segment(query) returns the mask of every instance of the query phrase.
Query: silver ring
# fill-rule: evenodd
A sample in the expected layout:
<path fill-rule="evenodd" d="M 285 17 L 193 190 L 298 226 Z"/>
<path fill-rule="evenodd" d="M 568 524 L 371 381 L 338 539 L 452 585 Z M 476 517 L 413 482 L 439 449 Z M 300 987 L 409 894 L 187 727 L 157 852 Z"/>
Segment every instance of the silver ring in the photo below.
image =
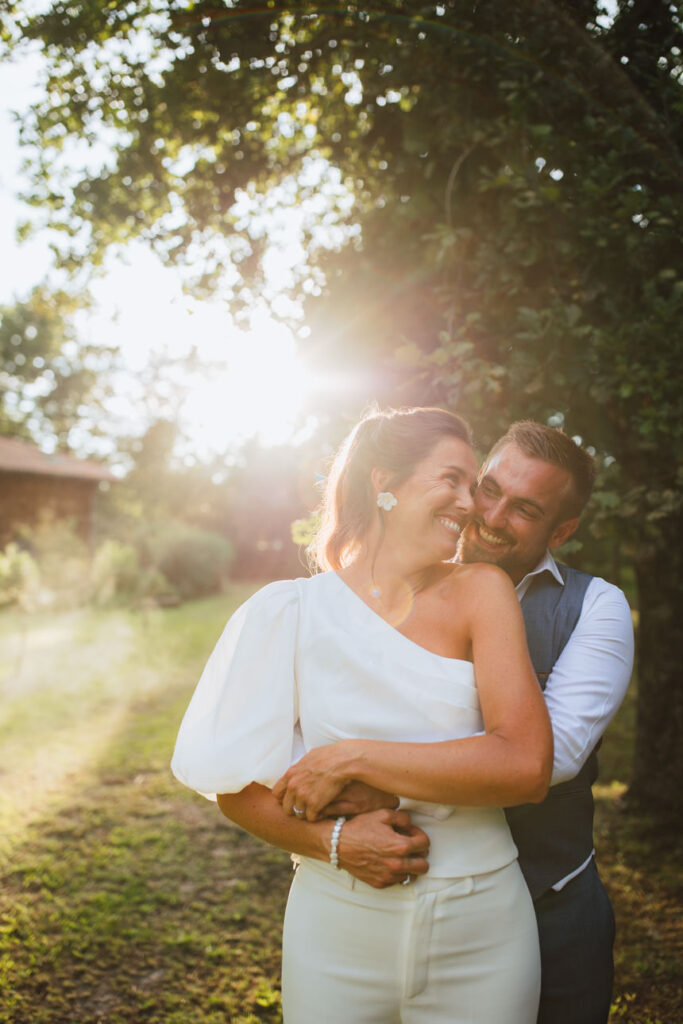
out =
<path fill-rule="evenodd" d="M 304 816 L 305 814 L 305 810 L 297 808 L 297 807 L 293 805 L 292 809 L 294 814 L 298 817 Z"/>
<path fill-rule="evenodd" d="M 412 881 L 412 877 L 409 873 L 404 880 L 400 883 L 404 886 L 411 884 Z"/>

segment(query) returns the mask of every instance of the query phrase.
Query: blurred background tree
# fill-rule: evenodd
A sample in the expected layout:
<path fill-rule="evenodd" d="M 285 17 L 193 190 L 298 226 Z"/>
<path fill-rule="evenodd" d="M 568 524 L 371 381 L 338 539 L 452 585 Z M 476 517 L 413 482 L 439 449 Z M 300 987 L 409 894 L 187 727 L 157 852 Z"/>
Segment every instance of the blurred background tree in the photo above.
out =
<path fill-rule="evenodd" d="M 308 363 L 335 381 L 320 400 L 320 450 L 369 402 L 446 403 L 471 419 L 483 451 L 512 418 L 531 417 L 562 426 L 595 450 L 603 469 L 591 510 L 592 539 L 568 555 L 584 567 L 634 580 L 639 611 L 639 720 L 633 797 L 665 810 L 681 804 L 683 693 L 678 669 L 680 584 L 680 326 L 683 309 L 681 18 L 676 7 L 666 2 L 541 0 L 474 5 L 462 2 L 311 5 L 157 1 L 103 6 L 93 0 L 48 3 L 38 11 L 19 2 L 6 4 L 5 47 L 39 41 L 48 63 L 43 92 L 21 127 L 31 166 L 30 201 L 59 233 L 58 264 L 67 273 L 100 266 L 108 250 L 142 238 L 168 263 L 191 266 L 198 295 L 223 294 L 236 312 L 248 309 L 264 291 L 265 225 L 278 203 L 300 208 L 301 257 L 291 271 L 287 297 L 306 312 Z M 257 515 L 266 507 L 244 483 L 233 492 Z M 67 159 L 76 141 L 90 147 L 90 162 Z M 95 144 L 105 138 L 108 149 L 98 164 Z"/>
<path fill-rule="evenodd" d="M 108 376 L 115 364 L 115 352 L 108 347 L 79 340 L 73 324 L 73 314 L 85 300 L 82 293 L 77 297 L 39 284 L 24 301 L 0 307 L 0 434 L 38 440 L 49 437 L 58 451 L 68 451 L 83 447 L 84 438 L 91 439 L 101 435 L 103 413 L 109 393 Z"/>

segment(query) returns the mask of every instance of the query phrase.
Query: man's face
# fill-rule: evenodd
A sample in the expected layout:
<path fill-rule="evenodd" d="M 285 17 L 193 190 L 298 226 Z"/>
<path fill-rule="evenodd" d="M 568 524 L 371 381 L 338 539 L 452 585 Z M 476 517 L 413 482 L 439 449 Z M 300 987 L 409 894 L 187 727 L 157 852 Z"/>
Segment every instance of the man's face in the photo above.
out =
<path fill-rule="evenodd" d="M 512 442 L 499 451 L 480 476 L 474 498 L 474 510 L 470 521 L 463 531 L 458 550 L 459 559 L 464 562 L 482 561 L 497 564 L 509 574 L 515 584 L 537 565 L 547 549 L 559 546 L 573 533 L 578 523 L 578 518 L 568 518 L 564 508 L 573 483 L 569 472 L 543 460 L 527 456 Z"/>

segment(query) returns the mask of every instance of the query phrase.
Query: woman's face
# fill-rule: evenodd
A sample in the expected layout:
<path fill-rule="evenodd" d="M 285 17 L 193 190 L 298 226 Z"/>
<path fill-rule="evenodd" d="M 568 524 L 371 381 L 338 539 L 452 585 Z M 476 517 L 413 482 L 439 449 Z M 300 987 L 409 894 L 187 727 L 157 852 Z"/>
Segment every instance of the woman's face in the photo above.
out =
<path fill-rule="evenodd" d="M 418 463 L 410 477 L 393 489 L 398 504 L 385 514 L 386 538 L 396 544 L 423 549 L 426 562 L 446 561 L 455 555 L 461 529 L 468 519 L 473 504 L 472 495 L 477 475 L 477 464 L 471 448 L 465 441 L 448 436 L 437 443 L 428 455 Z"/>

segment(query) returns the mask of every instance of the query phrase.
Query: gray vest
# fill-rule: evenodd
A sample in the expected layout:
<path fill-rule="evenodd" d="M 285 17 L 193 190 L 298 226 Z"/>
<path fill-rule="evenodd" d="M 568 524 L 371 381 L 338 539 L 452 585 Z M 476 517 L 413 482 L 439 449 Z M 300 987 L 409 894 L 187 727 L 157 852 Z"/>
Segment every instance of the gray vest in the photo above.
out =
<path fill-rule="evenodd" d="M 512 834 L 519 851 L 519 861 L 533 899 L 538 898 L 553 885 L 581 865 L 590 855 L 593 848 L 593 800 L 591 787 L 597 776 L 597 745 L 578 774 L 572 779 L 552 787 L 543 802 L 508 808 L 506 814 Z M 522 608 L 531 660 L 543 690 L 549 675 L 575 627 L 580 615 L 586 590 L 592 578 L 586 574 L 562 565 L 557 565 L 565 582 L 564 587 L 547 571 L 533 579 L 522 601 Z"/>

